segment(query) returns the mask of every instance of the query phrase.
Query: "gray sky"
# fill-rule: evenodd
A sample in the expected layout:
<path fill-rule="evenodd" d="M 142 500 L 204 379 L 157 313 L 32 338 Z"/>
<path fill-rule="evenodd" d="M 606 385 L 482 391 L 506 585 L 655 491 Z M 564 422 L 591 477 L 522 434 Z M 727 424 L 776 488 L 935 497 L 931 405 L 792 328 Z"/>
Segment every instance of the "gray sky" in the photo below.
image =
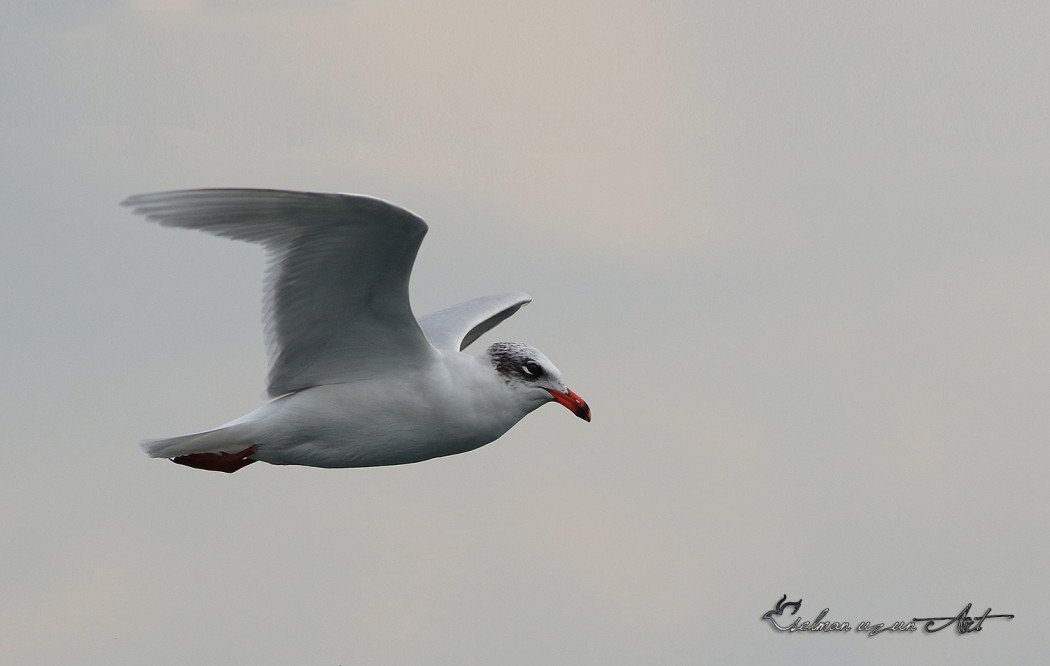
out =
<path fill-rule="evenodd" d="M 1048 470 L 1050 173 L 1050 11 L 1045 3 L 488 3 L 252 2 L 189 0 L 14 2 L 0 6 L 0 273 L 3 451 L 0 473 L 0 661 L 19 664 L 680 663 L 1035 663 L 1045 657 Z M 520 288 L 536 300 L 481 341 L 522 340 L 543 349 L 595 411 L 590 425 L 553 406 L 540 409 L 495 443 L 469 454 L 402 467 L 337 471 L 256 465 L 228 477 L 145 458 L 136 442 L 216 426 L 259 405 L 265 366 L 258 307 L 263 256 L 256 247 L 148 225 L 116 205 L 130 193 L 194 186 L 251 186 L 369 193 L 412 208 L 432 226 L 415 269 L 412 300 L 420 313 L 489 292 Z M 883 622 L 958 613 L 964 605 L 1017 615 L 973 635 L 780 635 L 758 619 L 782 595 L 804 599 L 799 618 Z"/>

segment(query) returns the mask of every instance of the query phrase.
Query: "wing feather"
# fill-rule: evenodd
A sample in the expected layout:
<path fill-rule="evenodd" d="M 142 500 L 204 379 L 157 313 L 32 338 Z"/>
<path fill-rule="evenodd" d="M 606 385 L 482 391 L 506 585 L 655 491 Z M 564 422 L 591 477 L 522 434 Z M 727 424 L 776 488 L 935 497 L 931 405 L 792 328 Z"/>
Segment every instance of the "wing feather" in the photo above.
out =
<path fill-rule="evenodd" d="M 135 212 L 166 226 L 200 229 L 220 236 L 262 244 L 270 255 L 265 285 L 264 325 L 270 357 L 268 392 L 273 397 L 311 386 L 366 378 L 392 371 L 409 371 L 424 366 L 436 352 L 423 334 L 411 310 L 407 291 L 412 267 L 427 227 L 424 221 L 408 211 L 381 200 L 365 196 L 249 189 L 209 189 L 176 191 L 132 196 L 122 203 Z"/>
<path fill-rule="evenodd" d="M 451 307 L 427 315 L 420 319 L 420 325 L 427 338 L 435 348 L 445 351 L 461 351 L 483 334 L 505 320 L 531 301 L 531 296 L 521 292 L 503 292 L 469 300 Z"/>

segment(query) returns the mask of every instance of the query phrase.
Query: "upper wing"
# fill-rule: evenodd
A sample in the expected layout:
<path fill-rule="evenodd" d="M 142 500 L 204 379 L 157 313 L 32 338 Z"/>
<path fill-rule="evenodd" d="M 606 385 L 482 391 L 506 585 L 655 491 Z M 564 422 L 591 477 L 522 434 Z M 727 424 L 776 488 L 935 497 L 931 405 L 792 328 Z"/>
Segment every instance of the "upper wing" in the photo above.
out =
<path fill-rule="evenodd" d="M 264 322 L 270 357 L 268 392 L 272 397 L 311 386 L 374 376 L 393 370 L 412 370 L 423 366 L 436 352 L 422 333 L 409 305 L 408 285 L 413 262 L 428 226 L 421 219 L 406 210 L 377 199 L 362 196 L 245 189 L 203 189 L 136 195 L 122 203 L 161 225 L 199 229 L 221 236 L 260 243 L 269 251 L 269 264 L 265 288 Z"/>
<path fill-rule="evenodd" d="M 494 327 L 531 301 L 531 297 L 521 292 L 505 292 L 473 299 L 427 315 L 420 319 L 419 324 L 431 344 L 441 350 L 461 351 L 483 334 Z"/>

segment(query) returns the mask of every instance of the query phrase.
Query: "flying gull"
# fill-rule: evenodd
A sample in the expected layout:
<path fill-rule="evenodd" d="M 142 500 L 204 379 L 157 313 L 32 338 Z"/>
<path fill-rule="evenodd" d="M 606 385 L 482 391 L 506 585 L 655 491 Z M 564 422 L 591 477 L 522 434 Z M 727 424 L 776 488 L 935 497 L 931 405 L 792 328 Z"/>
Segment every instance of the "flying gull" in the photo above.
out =
<path fill-rule="evenodd" d="M 478 357 L 461 351 L 532 299 L 522 292 L 508 292 L 479 297 L 417 319 L 410 308 L 408 286 L 413 262 L 428 227 L 422 219 L 398 206 L 367 196 L 252 189 L 200 189 L 136 195 L 122 202 L 136 213 L 165 226 L 190 228 L 263 245 L 269 254 L 264 316 L 270 363 L 267 391 L 271 400 L 253 412 L 212 430 L 141 443 L 147 455 L 202 469 L 232 473 L 254 462 L 334 468 L 405 464 L 471 451 L 498 438 L 534 409 L 554 400 L 588 422 L 592 413 L 585 401 L 566 387 L 557 368 L 539 350 L 518 342 L 496 342 Z"/>

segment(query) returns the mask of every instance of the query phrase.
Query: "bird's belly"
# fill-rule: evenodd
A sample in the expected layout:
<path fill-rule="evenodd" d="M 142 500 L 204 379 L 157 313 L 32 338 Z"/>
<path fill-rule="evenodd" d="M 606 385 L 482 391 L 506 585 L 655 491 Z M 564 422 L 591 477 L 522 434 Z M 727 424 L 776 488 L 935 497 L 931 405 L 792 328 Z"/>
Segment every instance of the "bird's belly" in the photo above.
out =
<path fill-rule="evenodd" d="M 460 410 L 399 394 L 397 401 L 385 396 L 386 390 L 362 390 L 370 387 L 355 385 L 334 385 L 313 388 L 271 403 L 274 409 L 259 421 L 259 442 L 253 458 L 276 465 L 302 465 L 331 468 L 378 466 L 405 464 L 466 452 L 487 444 L 506 432 L 516 421 L 504 424 L 494 421 L 485 414 L 465 414 Z"/>
<path fill-rule="evenodd" d="M 301 465 L 330 468 L 362 467 L 407 464 L 469 451 L 488 443 L 492 439 L 478 439 L 428 437 L 424 439 L 391 434 L 381 435 L 348 432 L 344 435 L 331 434 L 303 437 L 294 442 L 260 445 L 253 457 L 258 460 L 279 465 Z"/>

